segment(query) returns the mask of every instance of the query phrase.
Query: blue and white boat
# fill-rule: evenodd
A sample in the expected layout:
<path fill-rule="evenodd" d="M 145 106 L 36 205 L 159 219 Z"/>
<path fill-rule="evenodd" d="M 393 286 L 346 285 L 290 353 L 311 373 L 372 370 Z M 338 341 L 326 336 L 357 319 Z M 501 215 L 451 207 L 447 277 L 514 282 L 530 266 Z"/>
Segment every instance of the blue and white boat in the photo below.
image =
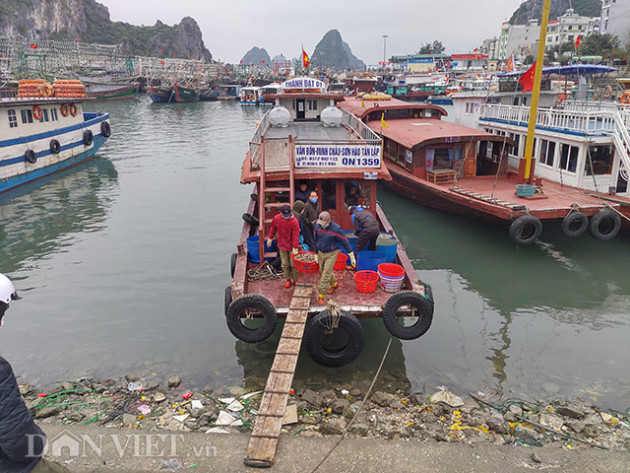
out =
<path fill-rule="evenodd" d="M 103 113 L 84 112 L 82 104 L 85 100 L 85 94 L 60 94 L 56 97 L 56 90 L 47 84 L 48 88 L 40 88 L 40 94 L 21 95 L 16 88 L 3 88 L 0 98 L 0 193 L 1 193 L 71 167 L 92 157 L 111 134 L 109 114 Z"/>

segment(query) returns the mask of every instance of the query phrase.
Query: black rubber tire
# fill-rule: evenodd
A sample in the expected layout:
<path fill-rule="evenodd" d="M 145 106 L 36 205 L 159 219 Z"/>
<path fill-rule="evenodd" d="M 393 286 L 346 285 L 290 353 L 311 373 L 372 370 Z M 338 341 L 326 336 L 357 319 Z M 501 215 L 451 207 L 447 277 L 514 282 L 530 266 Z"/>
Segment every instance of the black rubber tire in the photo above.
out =
<path fill-rule="evenodd" d="M 258 226 L 259 224 L 259 220 L 258 218 L 247 213 L 245 213 L 241 216 L 244 221 L 252 226 Z"/>
<path fill-rule="evenodd" d="M 86 146 L 90 146 L 93 142 L 93 133 L 91 130 L 87 129 L 86 129 L 83 134 L 83 144 Z"/>
<path fill-rule="evenodd" d="M 231 303 L 232 303 L 231 286 L 227 286 L 225 290 L 224 297 L 224 313 L 227 318 L 228 309 Z"/>
<path fill-rule="evenodd" d="M 384 306 L 382 318 L 386 328 L 393 336 L 403 340 L 412 340 L 420 337 L 431 327 L 434 304 L 423 296 L 413 291 L 402 291 L 392 295 L 386 302 Z M 407 326 L 403 326 L 398 323 L 398 310 L 405 305 L 411 305 L 419 313 L 418 319 L 413 325 Z"/>
<path fill-rule="evenodd" d="M 573 211 L 566 216 L 562 221 L 561 228 L 564 234 L 568 237 L 576 237 L 582 235 L 587 229 L 589 225 L 588 218 L 586 215 L 581 212 L 577 211 Z"/>
<path fill-rule="evenodd" d="M 35 164 L 37 160 L 37 158 L 36 153 L 32 150 L 30 149 L 26 151 L 24 155 L 26 161 L 32 164 Z"/>
<path fill-rule="evenodd" d="M 104 137 L 109 138 L 111 135 L 111 127 L 109 123 L 110 122 L 103 121 L 100 126 L 101 132 L 101 133 Z"/>
<path fill-rule="evenodd" d="M 232 278 L 234 277 L 235 269 L 237 258 L 237 253 L 232 253 L 230 259 L 230 273 Z"/>
<path fill-rule="evenodd" d="M 56 139 L 52 139 L 50 142 L 49 147 L 52 154 L 59 154 L 61 150 L 61 146 L 59 141 Z"/>
<path fill-rule="evenodd" d="M 342 330 L 347 337 L 347 343 L 339 349 L 331 350 L 325 346 L 325 338 L 331 333 L 327 328 L 332 323 L 330 311 L 324 310 L 313 317 L 307 322 L 304 334 L 304 342 L 306 350 L 310 357 L 316 362 L 324 366 L 335 367 L 343 366 L 355 360 L 360 354 L 363 348 L 365 341 L 365 335 L 361 323 L 354 315 L 347 312 L 342 312 L 339 319 L 337 328 L 332 330 Z"/>
<path fill-rule="evenodd" d="M 517 244 L 526 245 L 535 242 L 540 236 L 542 232 L 542 222 L 537 217 L 527 214 L 519 217 L 513 221 L 509 229 L 510 238 Z"/>
<path fill-rule="evenodd" d="M 589 229 L 592 236 L 597 239 L 603 241 L 609 240 L 615 237 L 619 232 L 621 228 L 621 220 L 617 212 L 609 208 L 605 208 L 600 210 L 591 217 Z"/>
<path fill-rule="evenodd" d="M 277 323 L 277 314 L 274 306 L 269 300 L 258 294 L 246 294 L 231 302 L 226 312 L 226 317 L 227 325 L 231 333 L 239 340 L 250 343 L 256 343 L 264 340 L 271 336 L 275 330 Z M 245 326 L 241 322 L 241 316 L 245 315 L 253 311 L 258 316 L 263 317 L 263 325 L 255 329 L 251 329 Z"/>

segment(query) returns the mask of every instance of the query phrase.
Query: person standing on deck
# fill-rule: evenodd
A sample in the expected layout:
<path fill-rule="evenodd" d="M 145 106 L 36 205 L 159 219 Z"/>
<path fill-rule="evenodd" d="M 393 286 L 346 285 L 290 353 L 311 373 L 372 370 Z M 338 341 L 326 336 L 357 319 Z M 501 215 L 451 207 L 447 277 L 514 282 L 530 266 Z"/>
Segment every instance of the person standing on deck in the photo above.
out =
<path fill-rule="evenodd" d="M 375 216 L 370 212 L 360 207 L 353 206 L 351 209 L 351 216 L 355 231 L 355 232 L 358 237 L 356 248 L 357 253 L 366 249 L 366 248 L 372 251 L 376 251 L 376 245 L 377 239 L 380 234 L 380 226 Z"/>
<path fill-rule="evenodd" d="M 307 186 L 308 186 L 306 181 L 301 179 L 298 183 L 298 187 L 296 191 L 295 192 L 295 198 L 296 202 L 298 200 L 304 202 L 305 204 L 308 200 L 310 193 Z"/>
<path fill-rule="evenodd" d="M 298 220 L 300 229 L 300 233 L 302 237 L 302 243 L 306 245 L 310 251 L 315 251 L 315 245 L 312 230 L 306 227 L 304 220 L 302 218 L 305 205 L 301 200 L 296 200 L 292 206 L 292 210 L 294 217 Z"/>
<path fill-rule="evenodd" d="M 0 357 L 0 472 L 21 473 L 71 473 L 68 469 L 61 465 L 42 458 L 46 441 L 46 437 L 42 430 L 36 425 L 20 394 L 19 388 L 12 367 L 4 358 Z M 20 299 L 17 294 L 13 284 L 6 276 L 0 273 L 0 326 L 11 301 Z"/>
<path fill-rule="evenodd" d="M 269 233 L 267 237 L 267 246 L 271 246 L 273 237 L 277 234 L 277 244 L 280 255 L 283 274 L 286 281 L 284 287 L 289 288 L 292 282 L 296 283 L 298 279 L 298 273 L 291 259 L 291 253 L 297 254 L 299 246 L 300 227 L 298 221 L 293 215 L 289 205 L 283 205 L 280 210 L 280 213 L 274 216 Z"/>
<path fill-rule="evenodd" d="M 309 242 L 315 243 L 313 238 L 315 222 L 317 221 L 319 213 L 318 208 L 318 193 L 314 190 L 309 193 L 309 198 L 302 212 L 301 220 L 304 225 L 304 238 L 308 245 L 311 246 Z M 313 250 L 315 249 L 315 245 L 312 246 Z"/>
<path fill-rule="evenodd" d="M 318 259 L 318 263 L 322 274 L 318 288 L 318 305 L 324 305 L 326 294 L 330 294 L 338 287 L 333 268 L 339 252 L 339 245 L 341 245 L 348 253 L 352 266 L 356 267 L 356 259 L 352 252 L 352 248 L 348 240 L 343 234 L 341 227 L 336 223 L 332 221 L 329 212 L 321 212 L 315 226 L 315 232 L 314 236 L 317 249 Z"/>

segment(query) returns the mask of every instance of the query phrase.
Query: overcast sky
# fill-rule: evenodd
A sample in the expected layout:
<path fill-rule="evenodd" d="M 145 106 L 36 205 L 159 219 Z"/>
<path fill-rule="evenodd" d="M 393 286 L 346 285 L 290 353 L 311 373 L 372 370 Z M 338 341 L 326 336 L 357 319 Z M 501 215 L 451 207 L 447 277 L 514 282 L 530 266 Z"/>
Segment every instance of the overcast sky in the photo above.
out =
<path fill-rule="evenodd" d="M 479 46 L 484 39 L 499 36 L 502 22 L 507 21 L 523 0 L 387 0 L 380 2 L 357 0 L 282 1 L 274 0 L 96 0 L 108 7 L 113 21 L 121 21 L 137 25 L 154 25 L 158 19 L 169 25 L 178 24 L 184 16 L 193 17 L 200 26 L 205 44 L 215 59 L 227 63 L 238 63 L 248 50 L 255 46 L 265 48 L 272 58 L 281 53 L 290 58 L 301 56 L 301 44 L 310 55 L 327 31 L 337 29 L 354 54 L 368 64 L 376 64 L 383 59 L 385 47 L 387 56 L 416 53 L 422 44 L 438 40 L 445 46 L 447 53 L 468 52 Z M 385 41 L 382 35 L 389 35 Z"/>

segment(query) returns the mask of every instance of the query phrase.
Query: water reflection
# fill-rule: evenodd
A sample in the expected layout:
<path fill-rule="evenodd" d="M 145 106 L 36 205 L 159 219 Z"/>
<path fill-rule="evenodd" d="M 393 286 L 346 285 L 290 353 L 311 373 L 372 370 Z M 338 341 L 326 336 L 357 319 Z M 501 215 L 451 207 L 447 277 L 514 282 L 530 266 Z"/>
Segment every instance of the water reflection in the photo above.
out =
<path fill-rule="evenodd" d="M 116 195 L 113 190 L 117 185 L 117 173 L 113 164 L 107 159 L 96 157 L 70 169 L 6 193 L 0 196 L 0 258 L 3 272 L 10 273 L 22 269 L 27 262 L 38 260 L 55 251 L 73 245 L 73 240 L 70 235 L 80 232 L 96 232 L 102 230 L 108 213 Z"/>

